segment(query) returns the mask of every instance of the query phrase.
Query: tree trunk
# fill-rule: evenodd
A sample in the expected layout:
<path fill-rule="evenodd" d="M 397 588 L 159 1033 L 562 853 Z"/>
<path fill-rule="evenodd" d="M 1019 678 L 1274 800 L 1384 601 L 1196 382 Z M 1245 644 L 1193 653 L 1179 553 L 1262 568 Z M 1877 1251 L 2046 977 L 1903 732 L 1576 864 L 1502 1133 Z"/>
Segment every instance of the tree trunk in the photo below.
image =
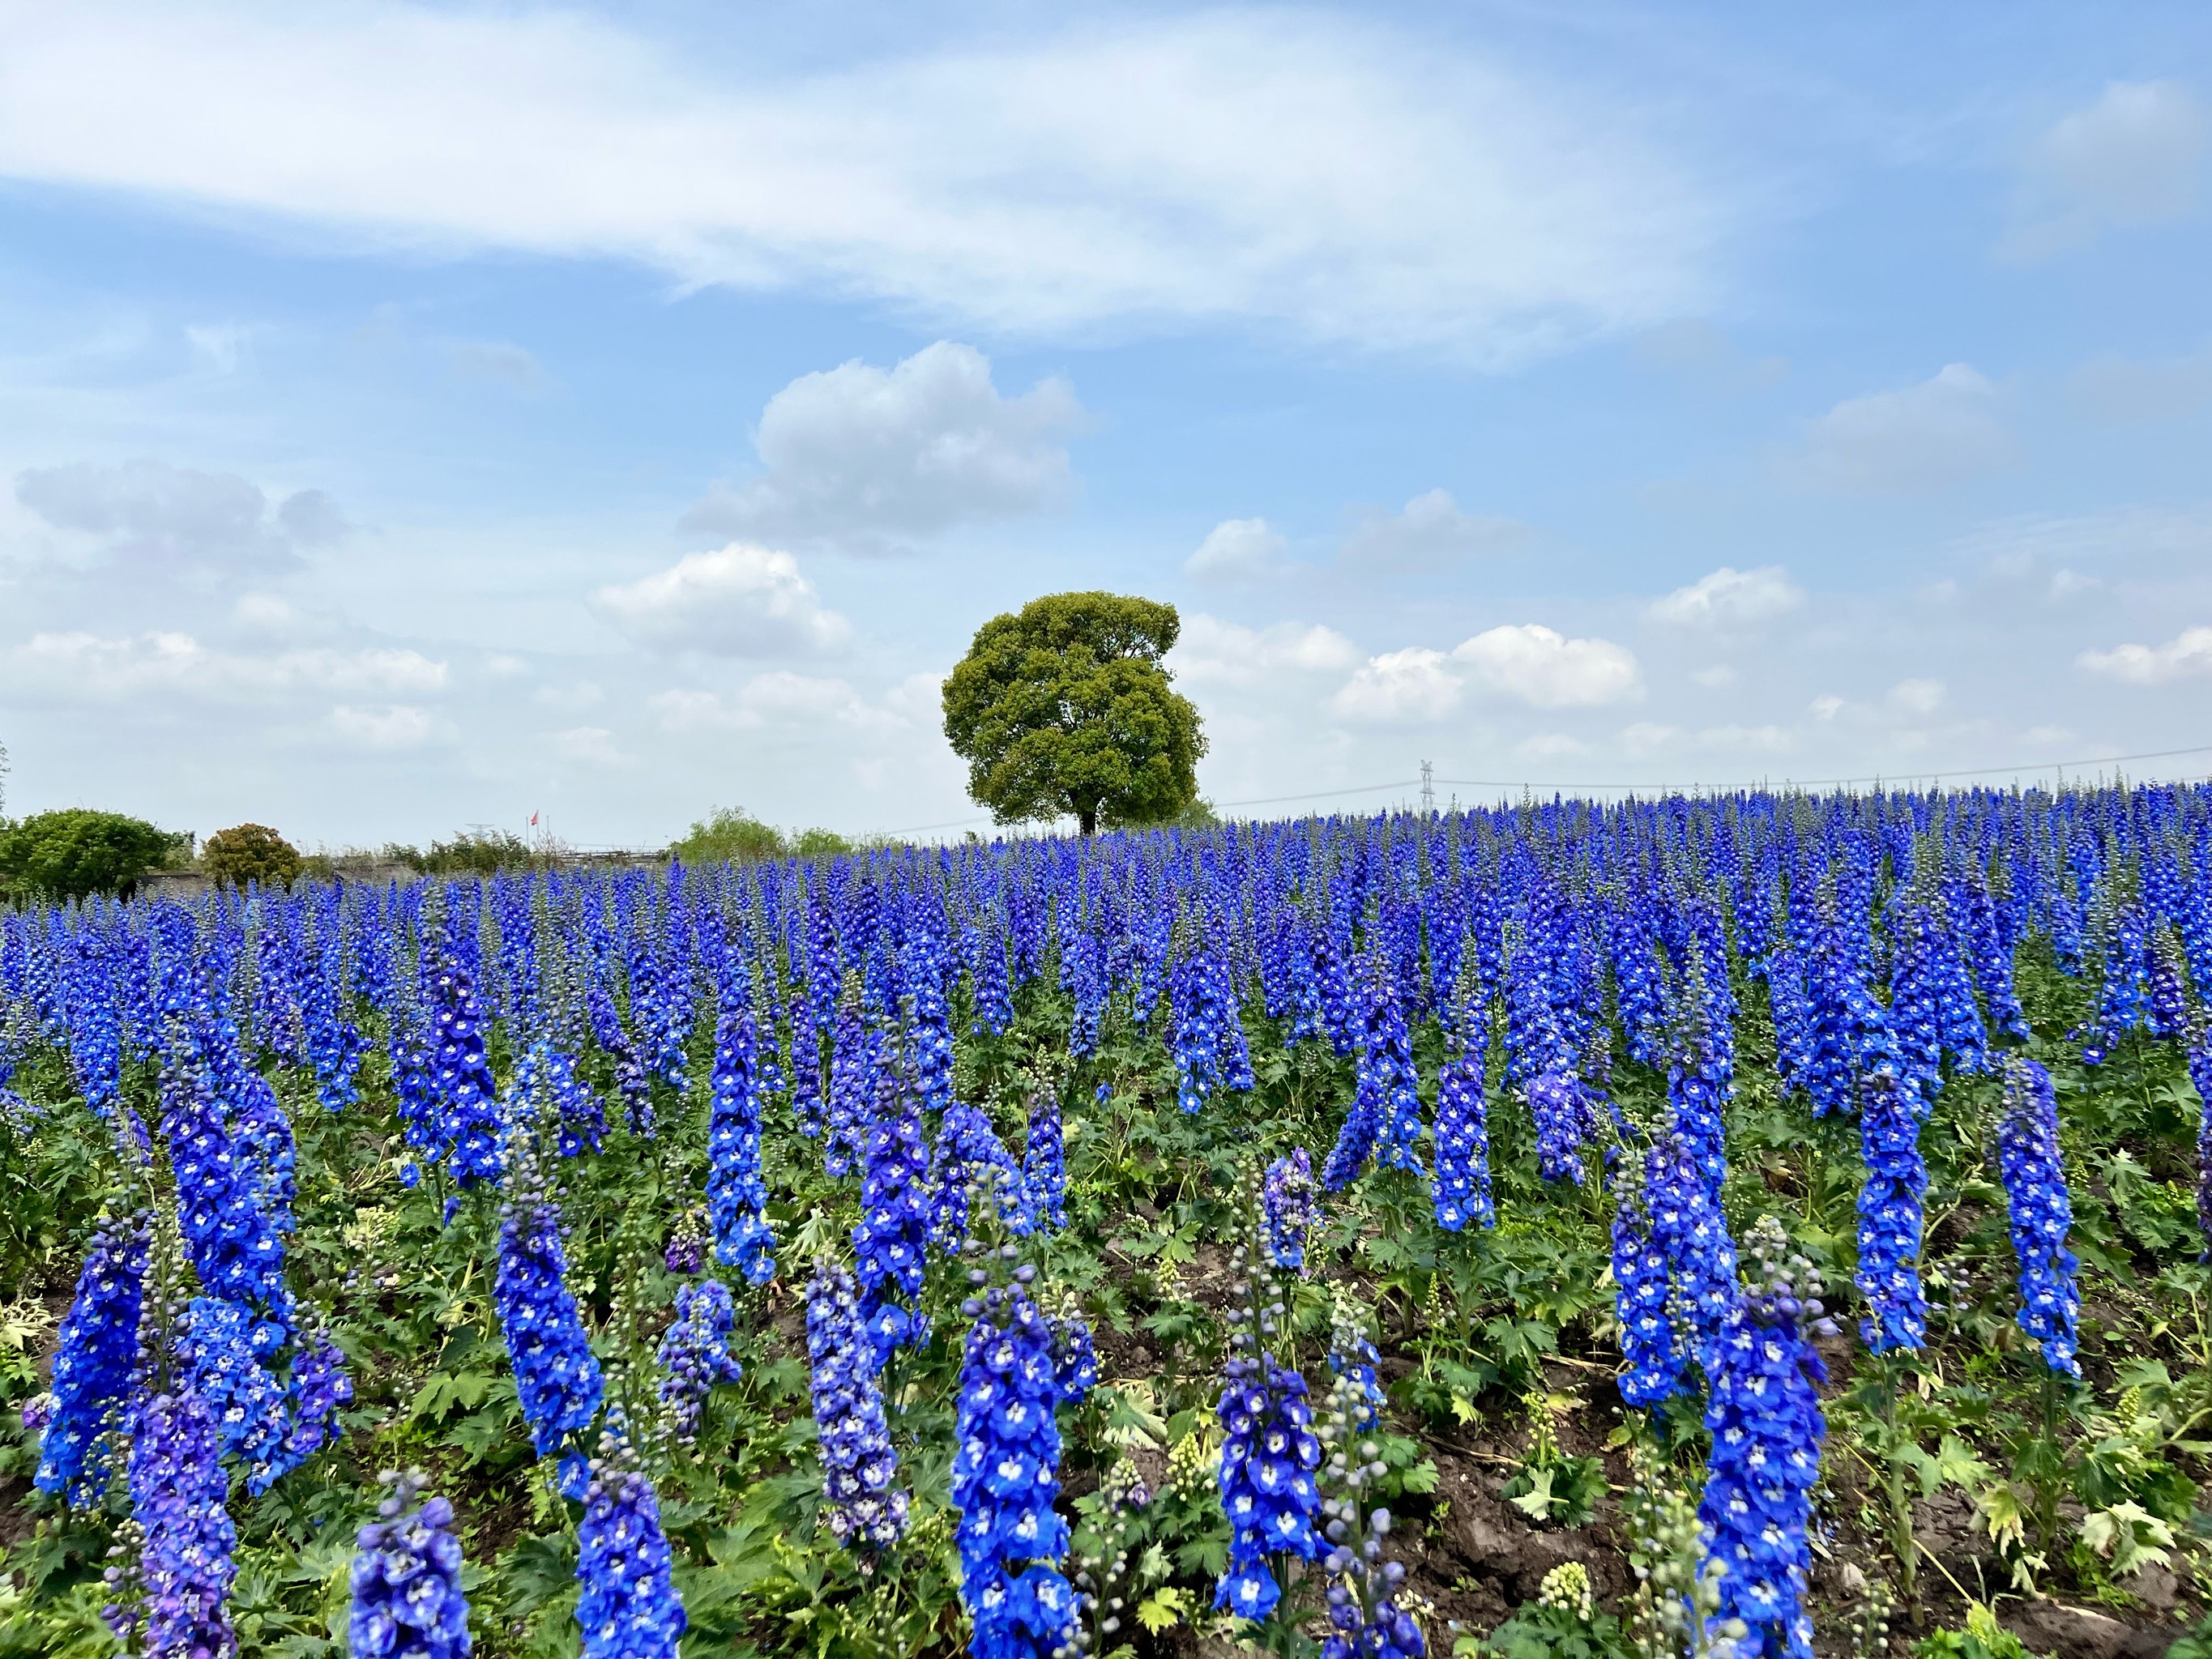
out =
<path fill-rule="evenodd" d="M 1096 804 L 1080 805 L 1077 807 L 1080 835 L 1087 839 L 1096 834 L 1097 810 Z"/>

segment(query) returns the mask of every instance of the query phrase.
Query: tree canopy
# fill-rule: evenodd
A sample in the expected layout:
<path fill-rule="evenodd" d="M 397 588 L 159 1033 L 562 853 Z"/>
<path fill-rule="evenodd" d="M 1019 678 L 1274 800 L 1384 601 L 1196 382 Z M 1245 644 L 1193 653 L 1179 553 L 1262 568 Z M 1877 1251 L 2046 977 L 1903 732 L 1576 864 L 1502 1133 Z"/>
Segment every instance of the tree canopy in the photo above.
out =
<path fill-rule="evenodd" d="M 274 829 L 247 822 L 216 832 L 208 837 L 201 848 L 201 866 L 214 882 L 243 887 L 252 883 L 282 888 L 288 887 L 299 875 L 303 863 L 298 851 Z"/>
<path fill-rule="evenodd" d="M 0 823 L 0 877 L 10 888 L 54 899 L 81 897 L 94 892 L 130 891 L 144 874 L 183 851 L 185 836 L 164 831 L 149 823 L 121 814 L 72 807 L 37 814 L 14 824 Z"/>
<path fill-rule="evenodd" d="M 969 763 L 969 793 L 1002 823 L 1073 815 L 1086 836 L 1100 826 L 1139 826 L 1173 818 L 1197 800 L 1194 763 L 1206 750 L 1200 715 L 1192 702 L 1174 690 L 1162 659 L 1177 640 L 1180 620 L 1172 605 L 1098 591 L 1046 596 L 986 623 L 943 688 L 944 729 L 956 753 Z"/>

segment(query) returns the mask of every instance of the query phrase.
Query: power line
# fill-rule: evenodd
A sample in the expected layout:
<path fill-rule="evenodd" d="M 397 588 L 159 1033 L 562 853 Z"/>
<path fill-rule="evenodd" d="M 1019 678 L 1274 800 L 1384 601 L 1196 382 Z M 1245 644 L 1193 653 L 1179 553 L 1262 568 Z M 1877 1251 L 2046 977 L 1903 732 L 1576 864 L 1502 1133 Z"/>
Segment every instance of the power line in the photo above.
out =
<path fill-rule="evenodd" d="M 1943 769 L 1918 772 L 1893 773 L 1819 779 L 1783 779 L 1784 785 L 1794 787 L 1824 787 L 1850 785 L 2006 775 L 2027 775 L 2112 766 L 2135 762 L 2212 753 L 2212 744 L 2169 750 L 2027 764 L 1968 769 Z M 1614 789 L 1673 793 L 1716 787 L 1702 783 L 1686 784 L 1646 782 L 1578 782 L 1547 784 L 1540 787 L 1554 791 Z M 1438 779 L 1438 782 L 1461 787 L 1528 789 L 1535 787 L 1529 780 L 1464 780 Z"/>

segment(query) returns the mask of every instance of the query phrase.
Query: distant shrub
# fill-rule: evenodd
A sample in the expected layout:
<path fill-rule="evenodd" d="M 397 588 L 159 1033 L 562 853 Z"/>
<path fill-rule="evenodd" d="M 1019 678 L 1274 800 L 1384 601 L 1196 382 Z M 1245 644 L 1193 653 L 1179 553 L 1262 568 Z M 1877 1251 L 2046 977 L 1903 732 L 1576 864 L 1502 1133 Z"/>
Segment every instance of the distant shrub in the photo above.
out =
<path fill-rule="evenodd" d="M 384 859 L 405 865 L 422 875 L 490 874 L 507 868 L 535 867 L 550 861 L 523 838 L 508 831 L 465 830 L 447 840 L 434 841 L 427 852 L 410 845 L 389 842 L 381 849 Z"/>
<path fill-rule="evenodd" d="M 0 878 L 13 893 L 65 900 L 99 892 L 130 893 L 146 873 L 184 855 L 191 837 L 162 830 L 150 823 L 120 814 L 74 807 L 41 813 L 11 824 L 0 824 Z"/>
<path fill-rule="evenodd" d="M 255 882 L 265 886 L 287 887 L 301 874 L 303 862 L 301 854 L 274 829 L 248 822 L 210 835 L 201 848 L 200 862 L 203 869 L 214 882 L 242 887 Z"/>
<path fill-rule="evenodd" d="M 670 845 L 670 855 L 686 865 L 739 863 L 784 857 L 788 849 L 782 832 L 751 817 L 744 808 L 714 808 L 706 818 L 693 823 L 686 836 Z"/>
<path fill-rule="evenodd" d="M 854 850 L 854 842 L 845 836 L 829 830 L 817 827 L 797 833 L 790 841 L 791 855 L 801 860 L 823 860 L 849 854 Z"/>

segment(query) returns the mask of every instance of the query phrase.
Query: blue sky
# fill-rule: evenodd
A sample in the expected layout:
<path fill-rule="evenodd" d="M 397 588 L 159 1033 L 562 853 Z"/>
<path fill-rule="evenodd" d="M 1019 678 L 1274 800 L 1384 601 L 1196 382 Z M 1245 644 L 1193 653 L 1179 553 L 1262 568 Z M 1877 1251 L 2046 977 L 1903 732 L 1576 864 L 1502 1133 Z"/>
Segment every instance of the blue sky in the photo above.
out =
<path fill-rule="evenodd" d="M 2142 755 L 2212 741 L 2212 289 L 2204 177 L 2212 137 L 2212 17 L 2201 8 L 1602 6 L 1316 9 L 809 7 L 745 15 L 719 7 L 0 7 L 0 718 L 12 811 L 98 804 L 204 832 L 248 817 L 334 846 L 544 819 L 580 844 L 650 844 L 718 804 L 849 830 L 957 824 L 975 815 L 937 726 L 936 683 L 986 617 L 1041 592 L 1099 586 L 1173 599 L 1186 620 L 1174 662 L 1212 736 L 1202 782 L 1224 804 L 1397 782 L 1432 760 L 1444 792 L 1915 775 Z M 2128 769 L 2202 774 L 2201 754 Z"/>

